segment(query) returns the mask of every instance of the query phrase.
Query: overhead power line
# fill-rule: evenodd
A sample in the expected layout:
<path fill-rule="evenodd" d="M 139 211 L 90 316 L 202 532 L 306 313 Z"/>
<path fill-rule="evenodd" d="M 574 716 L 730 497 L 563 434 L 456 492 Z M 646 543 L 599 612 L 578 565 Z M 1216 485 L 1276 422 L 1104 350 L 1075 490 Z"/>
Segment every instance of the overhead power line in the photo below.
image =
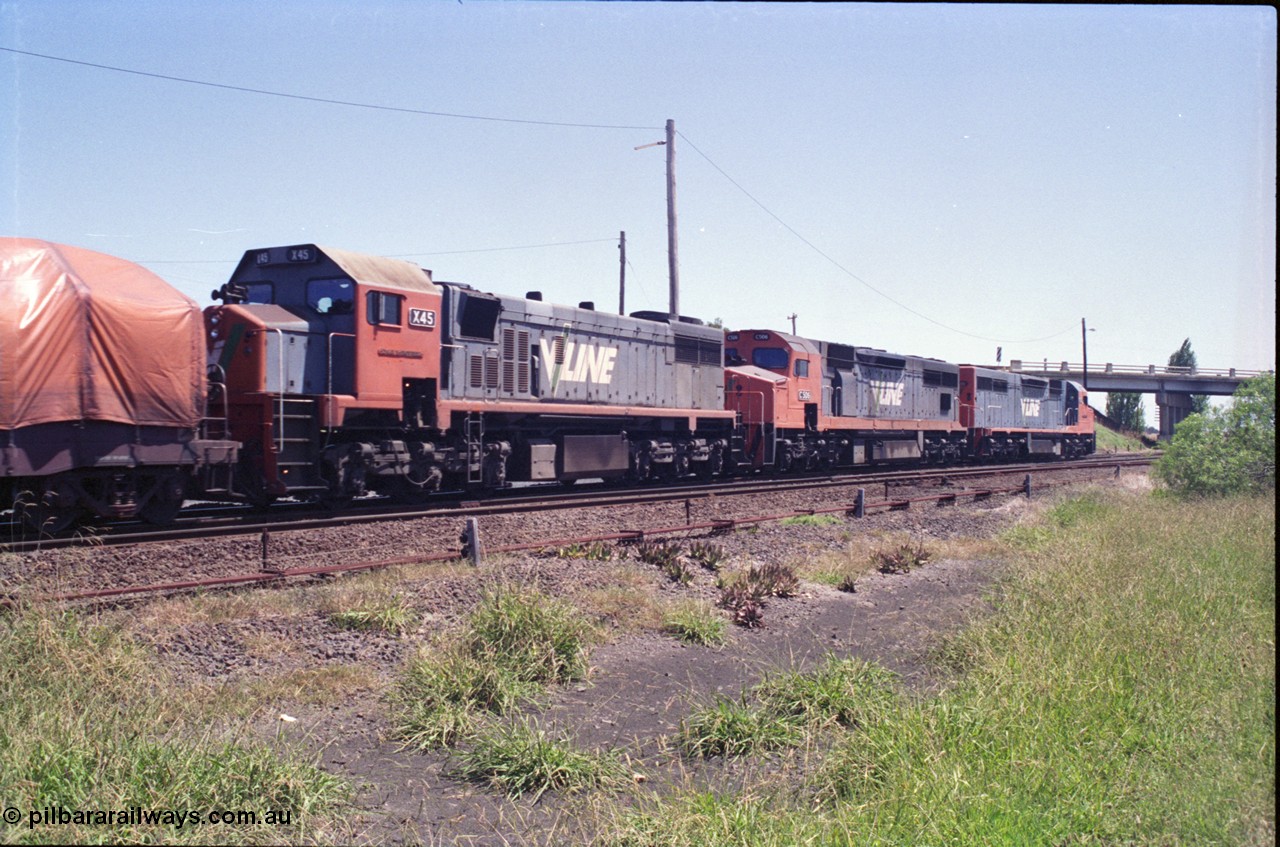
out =
<path fill-rule="evenodd" d="M 556 242 L 540 244 L 460 250 L 396 254 L 387 254 L 393 258 L 408 258 L 413 257 L 484 253 L 517 250 L 545 248 L 549 247 L 568 246 L 609 242 L 610 243 L 617 243 L 617 237 L 565 242 Z"/>
<path fill-rule="evenodd" d="M 640 130 L 653 130 L 661 127 L 642 125 L 618 125 L 525 119 L 456 113 L 368 103 L 247 87 L 144 71 L 0 46 L 0 51 L 34 58 L 177 83 L 322 104 L 443 118 L 570 128 Z M 848 277 L 901 309 L 943 329 L 972 338 L 1003 343 L 1033 343 L 1052 339 L 1073 331 L 1073 327 L 1044 337 L 1031 339 L 1001 339 L 965 331 L 941 322 L 893 297 L 854 273 L 799 232 L 748 191 L 678 129 L 676 134 L 737 189 L 796 238 Z M 614 239 L 599 239 L 587 241 L 428 253 L 394 254 L 400 257 L 444 255 L 501 251 L 610 241 Z M 190 264 L 223 262 L 183 262 L 179 260 L 154 260 L 148 264 Z"/>
<path fill-rule="evenodd" d="M 638 130 L 652 130 L 660 127 L 603 124 L 525 119 L 466 114 L 384 105 L 283 92 L 175 76 L 97 63 L 0 46 L 0 51 L 34 58 L 178 83 L 309 102 L 374 110 L 455 119 L 575 128 Z"/>
<path fill-rule="evenodd" d="M 473 254 L 566 246 L 571 246 L 600 243 L 613 243 L 617 241 L 617 237 L 563 242 L 554 242 L 537 244 L 444 251 L 382 254 L 389 258 L 406 258 L 448 255 Z M 222 260 L 134 260 L 141 264 L 169 264 L 184 265 L 207 264 L 236 264 L 240 258 Z"/>
<path fill-rule="evenodd" d="M 972 338 L 1003 343 L 1031 343 L 1048 340 L 1074 331 L 1074 326 L 1044 337 L 1031 339 L 1008 339 L 994 338 L 962 330 L 939 321 L 894 298 L 857 275 L 812 242 L 761 202 L 700 149 L 683 133 L 677 131 L 681 138 L 696 152 L 726 179 L 756 205 L 800 241 L 843 273 L 863 286 L 891 303 L 920 318 L 946 330 Z"/>

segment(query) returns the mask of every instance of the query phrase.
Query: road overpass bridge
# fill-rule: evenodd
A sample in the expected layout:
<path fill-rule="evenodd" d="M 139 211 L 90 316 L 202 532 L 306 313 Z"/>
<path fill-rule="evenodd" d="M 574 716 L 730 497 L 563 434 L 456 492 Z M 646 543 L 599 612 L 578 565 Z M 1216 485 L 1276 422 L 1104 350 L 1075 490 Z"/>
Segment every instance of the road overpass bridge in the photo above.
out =
<path fill-rule="evenodd" d="M 1172 437 L 1174 427 L 1191 413 L 1191 395 L 1231 395 L 1244 381 L 1262 375 L 1265 371 L 1172 366 L 1143 365 L 1137 366 L 1108 363 L 1087 367 L 1080 363 L 1011 360 L 1008 371 L 1071 380 L 1080 383 L 1090 390 L 1147 393 L 1155 394 L 1158 411 L 1160 439 L 1167 440 Z"/>

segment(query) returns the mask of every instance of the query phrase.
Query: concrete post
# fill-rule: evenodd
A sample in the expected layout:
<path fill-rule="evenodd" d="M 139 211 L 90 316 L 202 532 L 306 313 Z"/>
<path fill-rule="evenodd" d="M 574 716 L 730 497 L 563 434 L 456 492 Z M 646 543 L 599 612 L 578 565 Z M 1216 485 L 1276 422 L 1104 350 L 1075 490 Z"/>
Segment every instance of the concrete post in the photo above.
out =
<path fill-rule="evenodd" d="M 1159 419 L 1159 441 L 1171 441 L 1176 425 L 1182 422 L 1192 411 L 1192 395 L 1188 393 L 1161 391 L 1156 394 Z"/>

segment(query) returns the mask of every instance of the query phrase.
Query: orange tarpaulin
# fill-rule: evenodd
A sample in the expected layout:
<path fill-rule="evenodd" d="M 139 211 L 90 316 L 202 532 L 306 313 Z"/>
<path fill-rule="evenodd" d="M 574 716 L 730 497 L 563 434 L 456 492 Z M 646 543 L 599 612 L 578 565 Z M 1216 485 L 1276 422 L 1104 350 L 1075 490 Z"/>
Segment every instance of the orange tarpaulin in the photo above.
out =
<path fill-rule="evenodd" d="M 32 239 L 0 238 L 0 430 L 59 421 L 97 420 L 146 425 L 195 427 L 204 409 L 206 361 L 201 313 L 197 304 L 150 271 L 122 259 L 79 248 Z"/>

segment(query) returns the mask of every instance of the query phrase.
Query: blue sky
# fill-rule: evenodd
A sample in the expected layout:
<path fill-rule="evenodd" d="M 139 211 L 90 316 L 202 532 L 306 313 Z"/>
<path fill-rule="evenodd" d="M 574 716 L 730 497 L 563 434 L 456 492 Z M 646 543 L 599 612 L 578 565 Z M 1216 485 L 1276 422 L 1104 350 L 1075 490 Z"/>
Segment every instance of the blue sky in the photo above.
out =
<path fill-rule="evenodd" d="M 666 118 L 676 120 L 681 311 L 736 327 L 786 328 L 794 312 L 800 334 L 958 361 L 1031 360 L 1080 361 L 1080 318 L 1089 320 L 1089 361 L 1161 365 L 1188 335 L 1203 367 L 1275 368 L 1276 12 L 1271 7 L 611 3 L 235 2 L 92 2 L 0 0 L 0 48 L 221 85 L 198 85 L 0 51 L 0 160 L 8 185 L 0 194 L 0 232 L 79 245 L 143 263 L 203 304 L 250 247 L 309 242 L 413 259 L 443 278 L 506 294 L 541 289 L 550 301 L 617 306 L 619 230 L 628 238 L 628 309 L 667 307 L 664 149 L 634 147 L 661 139 Z M 378 109 L 266 95 L 233 87 L 384 107 Z"/>

